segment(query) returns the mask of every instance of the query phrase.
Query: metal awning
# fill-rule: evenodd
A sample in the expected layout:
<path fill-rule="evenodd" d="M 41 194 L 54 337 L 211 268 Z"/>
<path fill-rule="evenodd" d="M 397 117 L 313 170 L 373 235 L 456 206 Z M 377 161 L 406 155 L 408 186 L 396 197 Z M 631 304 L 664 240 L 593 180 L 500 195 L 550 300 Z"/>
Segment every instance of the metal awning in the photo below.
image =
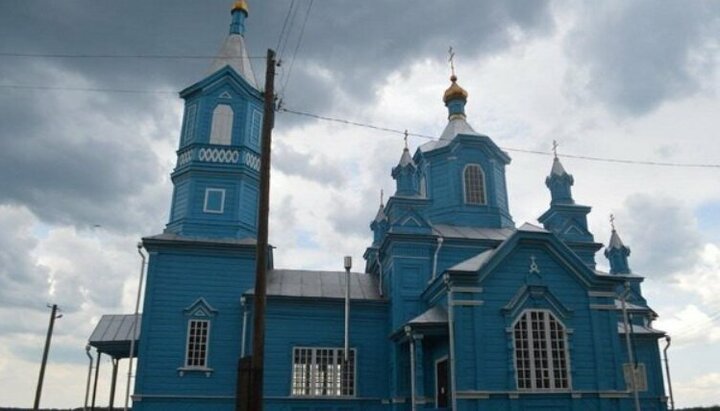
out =
<path fill-rule="evenodd" d="M 129 358 L 131 341 L 133 338 L 135 342 L 133 357 L 137 357 L 139 334 L 140 336 L 141 315 L 128 314 L 124 315 L 103 315 L 94 330 L 89 339 L 89 345 L 96 348 L 99 353 L 108 355 L 116 359 L 123 358 Z M 133 326 L 137 320 L 137 327 Z M 135 331 L 133 336 L 133 327 Z"/>

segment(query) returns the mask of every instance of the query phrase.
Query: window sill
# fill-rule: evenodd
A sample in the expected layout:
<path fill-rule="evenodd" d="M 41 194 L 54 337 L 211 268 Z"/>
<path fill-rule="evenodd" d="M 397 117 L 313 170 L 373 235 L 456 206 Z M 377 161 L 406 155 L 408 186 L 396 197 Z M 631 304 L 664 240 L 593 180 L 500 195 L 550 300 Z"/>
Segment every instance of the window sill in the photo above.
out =
<path fill-rule="evenodd" d="M 187 373 L 205 373 L 205 376 L 209 378 L 212 374 L 214 370 L 212 368 L 202 367 L 179 367 L 178 369 L 177 367 L 178 374 L 181 378 L 182 377 Z"/>

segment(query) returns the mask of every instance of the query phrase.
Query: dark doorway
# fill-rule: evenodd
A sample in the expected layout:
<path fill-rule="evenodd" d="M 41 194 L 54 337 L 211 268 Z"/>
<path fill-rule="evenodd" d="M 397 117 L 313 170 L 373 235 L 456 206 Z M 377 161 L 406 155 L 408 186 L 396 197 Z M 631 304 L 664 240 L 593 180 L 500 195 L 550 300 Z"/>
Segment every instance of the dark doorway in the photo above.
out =
<path fill-rule="evenodd" d="M 448 408 L 449 388 L 448 359 L 446 358 L 436 362 L 436 408 Z"/>

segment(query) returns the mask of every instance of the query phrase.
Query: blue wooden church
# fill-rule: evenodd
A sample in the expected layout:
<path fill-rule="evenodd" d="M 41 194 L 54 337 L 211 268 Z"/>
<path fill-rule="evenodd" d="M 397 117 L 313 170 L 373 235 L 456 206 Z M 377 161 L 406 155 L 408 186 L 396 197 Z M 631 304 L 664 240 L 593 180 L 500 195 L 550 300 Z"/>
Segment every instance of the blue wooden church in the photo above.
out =
<path fill-rule="evenodd" d="M 596 255 L 603 247 L 588 229 L 587 216 L 591 207 L 576 204 L 571 191 L 574 181 L 556 156 L 546 179 L 551 205 L 539 218 L 540 225 L 514 223 L 509 210 L 505 170 L 511 158 L 487 136 L 475 132 L 466 119 L 465 106 L 468 96 L 454 75 L 443 97 L 449 120 L 440 138 L 410 151 L 406 146 L 391 173 L 397 190 L 378 210 L 370 225 L 374 239 L 364 252 L 365 272 L 350 273 L 349 351 L 344 351 L 344 299 L 345 273 L 274 268 L 271 257 L 268 271 L 264 398 L 267 410 L 300 411 L 410 410 L 637 410 L 667 410 L 657 338 L 665 335 L 651 327 L 656 316 L 640 292 L 643 277 L 631 272 L 628 262 L 629 251 L 614 229 L 604 253 L 610 264 L 610 273 L 596 270 Z M 245 1 L 237 1 L 232 10 L 230 32 L 207 77 L 179 93 L 186 105 L 175 169 L 171 175 L 174 188 L 169 222 L 163 233 L 142 239 L 149 257 L 134 395 L 135 410 L 234 410 L 239 359 L 250 352 L 258 199 L 262 95 L 246 53 L 244 31 L 248 10 Z"/>

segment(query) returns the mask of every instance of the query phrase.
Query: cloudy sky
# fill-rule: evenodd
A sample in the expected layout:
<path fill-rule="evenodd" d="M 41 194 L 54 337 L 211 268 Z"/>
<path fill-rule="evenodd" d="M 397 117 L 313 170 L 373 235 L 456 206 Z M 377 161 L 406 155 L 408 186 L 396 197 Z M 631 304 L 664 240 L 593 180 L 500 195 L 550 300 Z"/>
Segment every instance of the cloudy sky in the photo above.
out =
<path fill-rule="evenodd" d="M 575 200 L 594 207 L 589 221 L 597 240 L 606 242 L 609 236 L 608 215 L 614 212 L 621 237 L 632 248 L 631 267 L 647 277 L 644 287 L 648 300 L 661 317 L 656 326 L 672 333 L 671 363 L 678 406 L 720 403 L 720 360 L 720 329 L 720 143 L 717 138 L 720 119 L 720 1 L 623 1 L 594 2 L 449 0 L 444 2 L 397 0 L 379 2 L 294 0 L 251 1 L 247 38 L 251 56 L 264 56 L 267 48 L 277 48 L 283 61 L 277 83 L 285 108 L 438 137 L 447 120 L 441 96 L 448 83 L 447 48 L 453 45 L 460 84 L 469 91 L 468 120 L 478 131 L 489 135 L 514 158 L 507 175 L 511 209 L 515 223 L 532 222 L 548 207 L 549 195 L 544 185 L 552 157 L 515 150 L 549 151 L 553 140 L 559 141 L 565 167 L 575 178 Z M 32 406 L 50 303 L 60 304 L 65 316 L 57 322 L 45 384 L 43 406 L 77 406 L 83 403 L 86 370 L 85 343 L 100 315 L 133 311 L 139 266 L 135 245 L 142 236 L 160 233 L 167 221 L 171 190 L 168 174 L 173 169 L 183 106 L 175 92 L 203 78 L 228 29 L 230 0 L 61 0 L 0 0 L 0 319 L 0 406 Z M 368 224 L 377 209 L 380 189 L 394 191 L 390 171 L 401 155 L 401 135 L 279 112 L 275 123 L 270 240 L 276 247 L 276 266 L 294 268 L 338 269 L 347 253 L 361 266 L 361 256 L 370 239 Z M 710 167 L 656 166 L 583 160 L 569 155 L 706 166 Z M 104 376 L 98 399 L 105 404 L 109 384 Z M 262 82 L 263 60 L 254 59 L 255 73 Z M 410 138 L 411 149 L 427 140 Z M 124 377 L 117 394 L 119 404 L 124 392 Z M 286 36 L 279 38 L 287 16 Z"/>

